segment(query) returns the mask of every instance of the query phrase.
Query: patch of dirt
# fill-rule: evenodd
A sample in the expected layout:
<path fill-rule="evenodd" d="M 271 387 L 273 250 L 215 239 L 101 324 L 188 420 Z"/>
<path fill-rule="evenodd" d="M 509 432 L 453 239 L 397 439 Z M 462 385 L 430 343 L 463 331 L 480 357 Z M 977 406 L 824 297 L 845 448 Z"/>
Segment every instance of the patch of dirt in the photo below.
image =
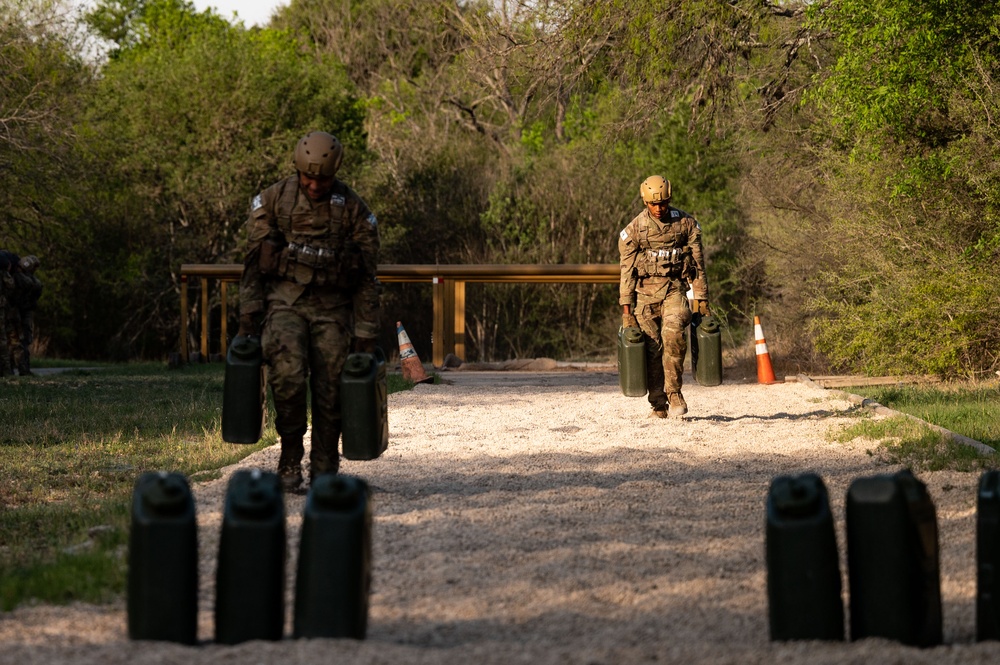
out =
<path fill-rule="evenodd" d="M 634 663 L 994 663 L 1000 656 L 1000 643 L 975 643 L 975 515 L 978 474 L 920 473 L 936 504 L 940 533 L 945 646 L 921 651 L 883 640 L 836 643 L 770 643 L 764 555 L 764 504 L 773 476 L 817 471 L 828 486 L 837 526 L 847 604 L 843 496 L 854 478 L 897 471 L 869 455 L 870 442 L 835 443 L 828 434 L 851 424 L 855 407 L 841 396 L 805 384 L 684 386 L 690 414 L 682 421 L 649 419 L 646 399 L 622 397 L 614 372 L 448 372 L 446 385 L 426 385 L 390 396 L 390 448 L 378 461 L 343 461 L 342 471 L 363 477 L 374 487 L 374 572 L 367 640 L 291 640 L 295 564 L 304 497 L 286 496 L 288 518 L 287 621 L 285 640 L 226 646 L 213 644 L 214 573 L 223 498 L 229 475 L 237 468 L 275 468 L 278 450 L 270 448 L 225 471 L 222 479 L 195 484 L 200 533 L 201 575 L 199 647 L 128 640 L 124 601 L 112 606 L 24 607 L 0 616 L 1 663 L 306 663 L 481 664 Z"/>

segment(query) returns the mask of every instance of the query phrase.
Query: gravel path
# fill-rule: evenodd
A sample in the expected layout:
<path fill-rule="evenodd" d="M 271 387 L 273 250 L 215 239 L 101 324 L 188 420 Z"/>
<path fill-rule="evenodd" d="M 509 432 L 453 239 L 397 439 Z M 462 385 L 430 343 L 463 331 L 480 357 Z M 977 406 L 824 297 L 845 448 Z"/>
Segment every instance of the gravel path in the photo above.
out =
<path fill-rule="evenodd" d="M 829 435 L 853 422 L 856 407 L 839 395 L 806 384 L 685 386 L 690 412 L 684 421 L 648 419 L 646 400 L 621 396 L 614 372 L 454 372 L 446 373 L 447 385 L 424 385 L 390 396 L 390 448 L 378 461 L 343 463 L 342 472 L 364 476 L 374 487 L 374 577 L 368 639 L 255 642 L 229 647 L 212 644 L 215 560 L 226 479 L 196 484 L 202 564 L 198 647 L 128 641 L 124 606 L 27 607 L 0 616 L 0 663 L 306 663 L 481 664 L 750 663 L 992 663 L 1000 659 L 1000 643 L 975 644 L 975 502 L 978 474 L 921 473 L 938 508 L 945 646 L 921 651 L 879 639 L 848 643 L 771 643 L 768 638 L 763 504 L 773 476 L 817 471 L 828 485 L 842 550 L 845 489 L 855 477 L 896 471 L 869 453 L 871 442 L 834 443 Z M 303 496 L 286 500 L 289 528 L 288 605 L 290 609 Z M 272 447 L 231 468 L 274 468 L 278 451 Z"/>

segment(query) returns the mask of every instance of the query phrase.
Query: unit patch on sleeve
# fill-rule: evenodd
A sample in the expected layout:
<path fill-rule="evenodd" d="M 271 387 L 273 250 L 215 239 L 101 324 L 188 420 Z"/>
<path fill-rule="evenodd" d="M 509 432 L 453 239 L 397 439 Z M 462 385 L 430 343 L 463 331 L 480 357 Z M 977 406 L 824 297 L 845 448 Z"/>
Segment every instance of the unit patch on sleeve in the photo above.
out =
<path fill-rule="evenodd" d="M 629 237 L 626 229 L 623 229 L 620 233 L 620 237 L 622 241 L 627 241 Z"/>
<path fill-rule="evenodd" d="M 251 211 L 255 211 L 259 209 L 263 206 L 261 194 L 257 194 L 252 200 L 251 205 Z"/>
<path fill-rule="evenodd" d="M 377 221 L 376 217 L 374 213 L 370 213 L 367 218 L 367 220 L 373 227 L 377 225 Z"/>
<path fill-rule="evenodd" d="M 345 205 L 346 201 L 343 195 L 336 194 L 331 195 L 330 204 L 341 207 Z"/>

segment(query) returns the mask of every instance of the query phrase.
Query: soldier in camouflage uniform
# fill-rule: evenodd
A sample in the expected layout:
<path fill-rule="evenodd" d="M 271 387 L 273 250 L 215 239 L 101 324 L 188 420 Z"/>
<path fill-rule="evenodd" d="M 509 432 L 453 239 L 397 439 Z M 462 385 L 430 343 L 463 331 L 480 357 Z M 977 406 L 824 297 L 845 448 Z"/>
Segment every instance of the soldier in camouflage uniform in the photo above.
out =
<path fill-rule="evenodd" d="M 0 251 L 0 377 L 12 374 L 12 370 L 10 362 L 10 351 L 8 345 L 8 338 L 6 321 L 9 304 L 9 297 L 13 294 L 14 284 L 12 273 L 12 267 L 18 260 L 16 256 L 6 251 Z"/>
<path fill-rule="evenodd" d="M 357 194 L 335 176 L 343 156 L 343 147 L 333 135 L 314 131 L 298 142 L 293 159 L 298 173 L 271 186 L 255 197 L 251 205 L 244 270 L 240 287 L 240 334 L 261 334 L 263 356 L 276 410 L 276 429 L 282 441 L 278 472 L 286 489 L 294 492 L 302 482 L 303 437 L 307 430 L 307 382 L 312 395 L 312 445 L 309 463 L 310 478 L 338 471 L 341 428 L 339 377 L 349 351 L 374 352 L 378 328 L 380 287 L 376 275 L 380 244 L 376 218 Z"/>
<path fill-rule="evenodd" d="M 620 303 L 623 307 L 623 327 L 640 327 L 645 339 L 648 399 L 652 407 L 651 416 L 679 418 L 687 413 L 687 405 L 681 392 L 683 365 L 687 345 L 685 331 L 692 317 L 686 293 L 691 286 L 698 313 L 709 315 L 707 285 L 700 227 L 695 219 L 686 213 L 670 206 L 671 183 L 660 176 L 650 176 L 639 187 L 646 209 L 632 220 L 619 234 L 620 269 Z"/>
<path fill-rule="evenodd" d="M 31 375 L 30 364 L 30 346 L 33 341 L 33 314 L 43 289 L 41 282 L 34 273 L 41 263 L 36 256 L 30 255 L 21 258 L 17 265 L 13 267 L 12 274 L 14 282 L 14 290 L 8 301 L 7 325 L 8 329 L 8 342 L 11 358 L 11 365 L 16 368 L 20 376 Z"/>

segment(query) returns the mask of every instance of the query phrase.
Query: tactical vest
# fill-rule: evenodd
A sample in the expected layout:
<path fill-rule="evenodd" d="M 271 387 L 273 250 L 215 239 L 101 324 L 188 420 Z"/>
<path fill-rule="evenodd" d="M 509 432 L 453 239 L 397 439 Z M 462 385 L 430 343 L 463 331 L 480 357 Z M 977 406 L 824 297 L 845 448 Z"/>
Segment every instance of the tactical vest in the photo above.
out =
<path fill-rule="evenodd" d="M 315 206 L 311 210 L 295 209 L 299 193 L 297 179 L 293 177 L 285 181 L 277 201 L 275 212 L 277 226 L 287 243 L 279 254 L 275 271 L 276 276 L 304 286 L 312 285 L 317 287 L 342 284 L 344 274 L 357 259 L 358 251 L 350 252 L 351 256 L 345 256 L 346 239 L 350 220 L 347 208 L 349 190 L 343 182 L 335 181 L 327 204 Z"/>
<path fill-rule="evenodd" d="M 676 279 L 684 276 L 686 260 L 690 261 L 691 249 L 686 244 L 686 234 L 683 233 L 679 223 L 684 217 L 681 212 L 670 207 L 671 222 L 665 225 L 662 231 L 657 230 L 653 224 L 644 220 L 637 224 L 637 239 L 640 249 L 636 263 L 637 274 L 641 278 L 655 276 Z"/>
<path fill-rule="evenodd" d="M 39 279 L 35 275 L 19 272 L 13 274 L 14 287 L 9 300 L 12 305 L 23 311 L 35 310 L 42 291 L 42 285 Z"/>

